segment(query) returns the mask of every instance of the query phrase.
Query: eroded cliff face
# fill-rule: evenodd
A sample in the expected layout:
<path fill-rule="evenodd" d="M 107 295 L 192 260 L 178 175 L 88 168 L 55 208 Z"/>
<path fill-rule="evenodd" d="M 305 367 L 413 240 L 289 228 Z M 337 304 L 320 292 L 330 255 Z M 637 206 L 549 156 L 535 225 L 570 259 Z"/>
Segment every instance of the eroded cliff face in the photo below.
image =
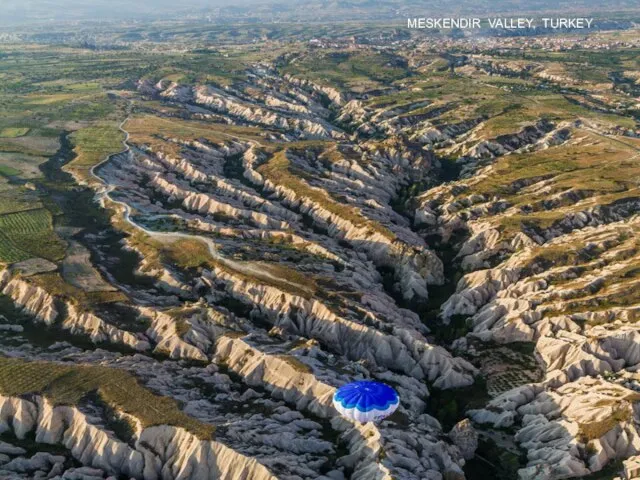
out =
<path fill-rule="evenodd" d="M 133 444 L 123 442 L 102 425 L 92 423 L 93 419 L 75 407 L 53 406 L 44 398 L 36 396 L 29 400 L 12 397 L 0 397 L 0 428 L 2 432 L 12 434 L 19 440 L 35 434 L 35 442 L 44 444 L 63 445 L 70 456 L 82 464 L 93 468 L 89 471 L 76 471 L 75 475 L 79 478 L 117 476 L 140 479 L 209 479 L 214 478 L 227 479 L 250 478 L 269 480 L 277 478 L 255 460 L 242 455 L 215 441 L 200 440 L 181 428 L 166 426 L 147 427 L 136 432 Z M 33 456 L 30 461 L 21 456 L 25 451 L 19 448 L 10 449 L 4 448 L 5 457 L 0 466 L 0 471 L 10 475 L 23 473 L 34 476 L 62 473 L 66 456 L 45 454 L 35 462 Z"/>
<path fill-rule="evenodd" d="M 344 102 L 342 95 L 336 90 L 290 76 L 279 76 L 273 70 L 262 67 L 255 67 L 249 74 L 249 85 L 254 89 L 250 92 L 242 87 L 236 89 L 231 87 L 221 88 L 211 85 L 181 85 L 174 82 L 159 82 L 155 85 L 142 81 L 138 83 L 138 88 L 141 92 L 177 102 L 192 103 L 200 107 L 196 114 L 202 119 L 218 115 L 255 125 L 280 129 L 286 131 L 294 138 L 344 138 L 344 133 L 326 120 L 330 113 L 323 105 L 325 97 L 334 107 L 340 107 Z M 260 92 L 256 93 L 255 87 L 261 88 Z"/>
<path fill-rule="evenodd" d="M 31 285 L 24 281 L 12 278 L 10 270 L 2 270 L 0 273 L 0 286 L 3 294 L 10 296 L 15 303 L 25 312 L 48 325 L 53 324 L 58 316 L 58 311 L 54 304 L 54 298 L 43 289 L 36 286 Z"/>
<path fill-rule="evenodd" d="M 520 472 L 520 478 L 563 478 L 584 476 L 602 469 L 608 462 L 637 455 L 640 444 L 637 410 L 638 392 L 605 380 L 586 377 L 582 377 L 577 381 L 564 384 L 557 388 L 549 388 L 551 382 L 535 385 L 527 385 L 506 393 L 490 402 L 486 410 L 469 411 L 471 418 L 480 423 L 489 423 L 503 428 L 521 424 L 514 438 L 526 450 L 529 461 L 528 467 Z"/>
<path fill-rule="evenodd" d="M 139 351 L 149 350 L 150 345 L 145 336 L 128 332 L 106 322 L 92 313 L 79 311 L 77 306 L 49 294 L 44 287 L 37 286 L 24 279 L 16 278 L 10 270 L 3 270 L 0 274 L 0 284 L 1 292 L 11 298 L 15 306 L 32 317 L 35 321 L 44 323 L 48 328 L 58 324 L 62 329 L 74 334 L 85 335 L 95 344 L 106 343 L 111 343 L 123 345 Z M 64 315 L 60 315 L 59 310 L 61 306 L 64 310 Z"/>
<path fill-rule="evenodd" d="M 223 362 L 250 385 L 267 388 L 274 396 L 295 405 L 298 410 L 308 411 L 319 417 L 331 419 L 331 426 L 338 431 L 349 449 L 349 456 L 338 459 L 338 463 L 353 468 L 352 478 L 425 478 L 436 477 L 442 472 L 460 476 L 463 463 L 458 448 L 448 444 L 440 439 L 442 432 L 438 421 L 426 414 L 420 415 L 420 421 L 401 429 L 387 422 L 380 425 L 354 423 L 336 416 L 332 404 L 334 389 L 342 383 L 340 378 L 325 365 L 321 363 L 322 357 L 316 354 L 308 357 L 280 355 L 270 355 L 259 350 L 255 345 L 261 345 L 265 340 L 254 336 L 242 339 L 222 336 L 217 345 L 217 360 Z M 424 387 L 418 382 L 407 382 L 399 388 L 403 395 L 403 404 L 417 413 L 423 411 L 424 404 L 419 397 L 424 394 Z M 382 465 L 377 461 L 382 453 L 389 459 Z"/>
<path fill-rule="evenodd" d="M 181 429 L 169 426 L 137 428 L 135 444 L 120 441 L 100 426 L 104 422 L 73 407 L 53 407 L 43 398 L 28 400 L 7 397 L 6 405 L 0 408 L 8 425 L 19 439 L 35 430 L 37 443 L 63 444 L 75 459 L 94 470 L 73 473 L 98 477 L 125 474 L 134 478 L 243 478 L 271 477 L 274 466 L 247 451 L 242 454 L 232 451 L 239 446 L 246 448 L 246 435 L 251 435 L 256 444 L 299 453 L 312 452 L 317 455 L 333 451 L 333 445 L 322 438 L 324 428 L 336 433 L 350 453 L 333 461 L 338 469 L 349 471 L 352 478 L 421 478 L 438 475 L 443 471 L 461 475 L 463 461 L 459 450 L 440 439 L 442 432 L 438 421 L 424 413 L 428 391 L 422 382 L 401 374 L 380 373 L 381 379 L 397 381 L 407 413 L 419 420 L 410 428 L 399 429 L 391 424 L 379 426 L 361 426 L 336 417 L 332 404 L 332 397 L 336 387 L 348 380 L 346 374 L 336 375 L 334 368 L 335 355 L 325 353 L 317 342 L 311 341 L 302 348 L 289 350 L 286 345 L 278 347 L 266 336 L 257 332 L 243 338 L 237 335 L 238 324 L 227 313 L 211 311 L 204 302 L 175 311 L 158 311 L 147 307 L 140 309 L 139 315 L 151 325 L 146 332 L 147 348 L 175 359 L 185 359 L 222 365 L 239 377 L 248 387 L 268 391 L 271 398 L 296 408 L 286 414 L 280 407 L 272 413 L 282 424 L 283 433 L 256 435 L 255 424 L 246 433 L 220 434 L 221 443 L 198 441 Z M 420 358 L 431 370 L 423 370 L 410 357 L 409 349 L 400 343 L 396 346 L 406 353 L 398 357 L 414 364 L 413 376 L 429 376 L 435 385 L 444 387 L 474 373 L 473 367 L 451 357 L 443 348 L 431 347 L 435 351 Z M 73 305 L 67 305 L 67 317 L 61 325 L 76 334 L 83 333 L 101 344 L 122 342 L 123 338 L 114 334 L 92 313 L 79 314 Z M 10 458 L 6 472 L 18 468 L 29 476 L 37 471 L 51 472 L 63 469 L 70 474 L 64 456 L 33 459 Z M 346 355 L 356 358 L 379 357 L 381 361 L 404 368 L 392 354 L 372 353 L 382 343 L 341 338 L 347 330 L 341 330 L 324 339 L 329 343 L 339 339 L 343 346 L 356 342 L 356 349 Z M 275 289 L 264 293 L 279 301 L 284 295 L 286 303 L 273 305 L 267 296 L 256 300 L 265 310 L 275 308 L 286 312 L 296 305 L 303 311 L 307 301 Z M 319 322 L 345 323 L 322 307 L 310 305 L 309 315 L 320 315 Z M 316 475 L 306 466 L 291 459 L 288 468 L 312 478 Z M 227 382 L 219 372 L 206 382 L 225 393 Z M 293 425 L 310 430 L 321 437 L 314 440 L 299 437 Z M 246 402 L 253 398 L 250 388 L 235 401 Z M 95 449 L 110 451 L 110 455 L 97 456 Z M 381 336 L 372 329 L 363 338 Z M 350 328 L 357 332 L 364 327 L 353 324 Z M 379 461 L 381 454 L 389 458 L 383 465 Z M 323 418 L 324 427 L 311 419 Z M 298 412 L 307 412 L 312 418 L 301 417 Z M 25 283 L 20 288 L 29 288 L 28 281 L 18 280 Z M 50 359 L 53 352 L 47 352 L 43 358 Z M 287 459 L 281 454 L 272 461 Z M 38 310 L 30 313 L 37 319 Z M 325 330 L 319 325 L 311 329 Z M 239 281 L 230 276 L 230 283 Z M 51 296 L 51 303 L 60 302 Z M 349 370 L 349 361 L 343 367 Z"/>
<path fill-rule="evenodd" d="M 399 371 L 419 379 L 427 379 L 437 387 L 445 388 L 470 385 L 473 381 L 474 367 L 461 358 L 452 358 L 448 352 L 440 347 L 429 345 L 416 329 L 392 327 L 388 335 L 376 328 L 338 317 L 319 302 L 292 295 L 272 287 L 263 286 L 236 278 L 220 270 L 205 274 L 202 281 L 206 284 L 213 281 L 222 283 L 228 293 L 237 299 L 264 313 L 268 321 L 273 322 L 274 327 L 300 336 L 313 338 L 337 353 L 351 359 L 366 359 L 375 365 Z"/>
<path fill-rule="evenodd" d="M 504 345 L 535 343 L 535 357 L 544 370 L 543 382 L 530 384 L 525 376 L 513 381 L 525 384 L 508 390 L 490 401 L 487 407 L 468 412 L 475 422 L 499 428 L 516 428 L 515 442 L 527 451 L 528 465 L 520 471 L 520 478 L 570 478 L 597 472 L 610 462 L 637 455 L 639 337 L 636 319 L 638 314 L 636 269 L 637 262 L 638 198 L 624 187 L 619 198 L 611 199 L 597 189 L 580 188 L 579 181 L 564 185 L 557 171 L 540 169 L 537 175 L 516 167 L 512 182 L 496 190 L 488 186 L 503 170 L 502 164 L 515 163 L 507 158 L 517 153 L 505 147 L 484 156 L 492 159 L 489 166 L 474 164 L 475 176 L 433 189 L 424 195 L 414 215 L 417 224 L 447 240 L 463 231 L 464 240 L 457 244 L 455 261 L 463 273 L 452 295 L 441 305 L 440 316 L 445 325 L 462 317 L 470 333 L 452 343 L 455 351 L 474 351 L 486 341 Z M 607 134 L 596 126 L 579 122 L 549 131 L 551 142 L 545 140 L 543 159 L 556 157 L 579 146 L 590 148 Z M 538 149 L 537 134 L 525 140 L 531 147 L 518 146 L 520 153 Z M 629 158 L 634 149 L 622 150 L 619 158 Z"/>

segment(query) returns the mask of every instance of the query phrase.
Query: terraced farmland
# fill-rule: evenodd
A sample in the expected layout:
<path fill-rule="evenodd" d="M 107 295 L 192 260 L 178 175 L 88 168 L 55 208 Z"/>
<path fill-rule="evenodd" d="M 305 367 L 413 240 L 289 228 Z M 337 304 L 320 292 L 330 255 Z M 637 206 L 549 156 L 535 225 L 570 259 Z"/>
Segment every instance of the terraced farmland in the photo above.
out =
<path fill-rule="evenodd" d="M 0 261 L 10 263 L 33 257 L 41 257 L 53 261 L 60 260 L 64 255 L 65 245 L 56 235 L 53 231 L 52 217 L 48 210 L 41 208 L 11 213 L 0 214 L 0 229 L 3 238 L 0 244 Z"/>

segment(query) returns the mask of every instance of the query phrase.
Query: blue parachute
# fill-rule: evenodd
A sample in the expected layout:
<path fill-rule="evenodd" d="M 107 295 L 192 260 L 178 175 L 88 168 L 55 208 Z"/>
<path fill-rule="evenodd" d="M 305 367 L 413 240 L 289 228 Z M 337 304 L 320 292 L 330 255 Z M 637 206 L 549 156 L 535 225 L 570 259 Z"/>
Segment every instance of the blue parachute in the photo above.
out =
<path fill-rule="evenodd" d="M 399 407 L 399 397 L 396 391 L 388 385 L 379 382 L 371 381 L 357 381 L 345 385 L 339 388 L 334 395 L 333 400 L 334 407 L 345 417 L 363 423 L 380 420 L 392 414 Z"/>

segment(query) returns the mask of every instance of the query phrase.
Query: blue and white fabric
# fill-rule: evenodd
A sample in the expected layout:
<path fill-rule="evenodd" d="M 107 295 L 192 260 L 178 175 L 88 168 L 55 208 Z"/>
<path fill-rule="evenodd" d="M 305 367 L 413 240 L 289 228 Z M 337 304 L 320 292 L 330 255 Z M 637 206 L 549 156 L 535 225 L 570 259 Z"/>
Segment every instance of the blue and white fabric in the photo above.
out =
<path fill-rule="evenodd" d="M 339 388 L 334 395 L 333 402 L 335 408 L 345 417 L 362 423 L 366 423 L 370 421 L 378 421 L 392 414 L 399 407 L 399 397 L 396 391 L 391 387 L 383 383 L 372 381 L 357 381 L 345 385 Z"/>

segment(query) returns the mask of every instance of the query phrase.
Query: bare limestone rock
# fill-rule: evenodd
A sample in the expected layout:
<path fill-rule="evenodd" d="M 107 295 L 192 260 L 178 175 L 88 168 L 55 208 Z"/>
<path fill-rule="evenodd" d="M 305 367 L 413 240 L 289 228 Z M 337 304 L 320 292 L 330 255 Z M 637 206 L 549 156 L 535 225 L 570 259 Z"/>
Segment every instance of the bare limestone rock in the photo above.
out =
<path fill-rule="evenodd" d="M 79 462 L 116 476 L 122 475 L 147 480 L 167 480 L 209 479 L 214 471 L 216 478 L 231 480 L 241 478 L 249 478 L 259 480 L 277 480 L 266 468 L 255 460 L 242 455 L 216 441 L 199 440 L 192 434 L 181 428 L 169 426 L 156 426 L 143 429 L 134 447 L 122 442 L 100 428 L 89 423 L 87 416 L 74 407 L 52 407 L 44 398 L 36 397 L 34 402 L 14 398 L 0 397 L 0 430 L 13 432 L 18 438 L 24 438 L 28 433 L 35 432 L 37 442 L 53 444 L 63 444 Z M 25 460 L 14 460 L 12 464 L 5 464 L 2 468 L 6 470 L 23 470 Z M 51 461 L 48 455 L 43 461 Z"/>
<path fill-rule="evenodd" d="M 478 444 L 478 434 L 472 425 L 469 419 L 463 419 L 455 425 L 448 434 L 453 443 L 460 449 L 463 457 L 468 460 L 474 457 Z"/>

